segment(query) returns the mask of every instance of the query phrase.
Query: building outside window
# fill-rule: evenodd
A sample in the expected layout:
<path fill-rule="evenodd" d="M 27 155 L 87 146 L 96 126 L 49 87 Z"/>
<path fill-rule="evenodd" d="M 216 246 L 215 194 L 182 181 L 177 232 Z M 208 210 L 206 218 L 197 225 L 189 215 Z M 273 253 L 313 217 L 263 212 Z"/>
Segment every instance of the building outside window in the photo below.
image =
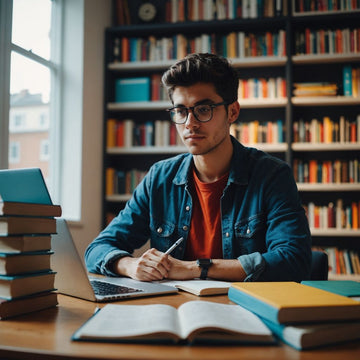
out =
<path fill-rule="evenodd" d="M 57 100 L 54 96 L 60 84 L 56 81 L 59 68 L 54 55 L 60 53 L 56 47 L 61 45 L 53 40 L 57 30 L 54 25 L 57 14 L 54 13 L 55 9 L 60 10 L 59 6 L 53 6 L 60 1 L 42 0 L 12 0 L 12 10 L 10 56 L 10 98 L 8 144 L 9 144 L 8 161 L 8 168 L 40 167 L 42 171 L 50 191 L 52 190 L 54 162 L 54 149 L 51 145 L 52 131 L 56 124 L 55 112 L 51 110 Z"/>

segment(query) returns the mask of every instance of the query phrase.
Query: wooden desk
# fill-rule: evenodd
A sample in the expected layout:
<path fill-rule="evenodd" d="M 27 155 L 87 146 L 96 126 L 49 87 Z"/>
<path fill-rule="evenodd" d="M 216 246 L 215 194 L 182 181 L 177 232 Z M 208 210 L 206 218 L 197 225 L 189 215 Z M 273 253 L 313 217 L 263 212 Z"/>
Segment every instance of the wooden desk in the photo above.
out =
<path fill-rule="evenodd" d="M 286 345 L 281 344 L 274 346 L 195 346 L 116 344 L 74 342 L 70 340 L 71 336 L 91 315 L 97 306 L 105 306 L 67 296 L 59 295 L 59 307 L 49 309 L 7 320 L 0 321 L 0 359 L 34 359 L 38 360 L 47 359 L 55 360 L 60 359 L 145 359 L 162 360 L 177 359 L 181 360 L 192 359 L 214 360 L 239 359 L 263 360 L 267 359 L 280 360 L 284 359 L 305 360 L 337 360 L 341 359 L 352 360 L 360 360 L 360 341 L 337 346 L 332 346 L 316 350 L 299 352 Z M 194 300 L 210 300 L 223 303 L 231 303 L 226 296 L 220 296 L 201 298 L 182 292 L 178 294 L 158 297 L 152 297 L 121 301 L 122 304 L 135 304 L 166 303 L 176 307 L 185 301 Z"/>

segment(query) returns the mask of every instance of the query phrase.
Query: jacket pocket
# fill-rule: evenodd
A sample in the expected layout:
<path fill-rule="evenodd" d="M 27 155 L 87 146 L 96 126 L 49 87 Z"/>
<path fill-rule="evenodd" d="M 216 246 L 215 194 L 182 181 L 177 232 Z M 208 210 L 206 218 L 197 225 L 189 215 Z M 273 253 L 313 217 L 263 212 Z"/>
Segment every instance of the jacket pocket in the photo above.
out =
<path fill-rule="evenodd" d="M 173 241 L 173 236 L 176 224 L 164 221 L 158 221 L 153 219 L 150 224 L 152 246 L 163 252 L 167 250 Z"/>
<path fill-rule="evenodd" d="M 258 252 L 262 253 L 266 251 L 265 235 L 266 233 L 266 219 L 264 214 L 259 214 L 246 219 L 242 220 L 235 225 L 235 248 L 242 254 L 249 254 L 254 252 Z"/>

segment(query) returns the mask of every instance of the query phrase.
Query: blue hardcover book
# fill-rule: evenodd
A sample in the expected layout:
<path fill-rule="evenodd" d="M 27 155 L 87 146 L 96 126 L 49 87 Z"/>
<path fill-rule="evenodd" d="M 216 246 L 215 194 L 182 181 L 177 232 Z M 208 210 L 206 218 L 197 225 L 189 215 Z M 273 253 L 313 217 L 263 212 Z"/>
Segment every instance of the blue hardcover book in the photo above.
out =
<path fill-rule="evenodd" d="M 352 69 L 350 65 L 347 65 L 343 67 L 343 92 L 344 96 L 352 96 Z"/>
<path fill-rule="evenodd" d="M 293 325 L 284 325 L 275 323 L 263 318 L 260 318 L 278 339 L 298 350 L 310 349 L 313 348 L 360 339 L 360 321 L 352 322 L 316 323 Z"/>
<path fill-rule="evenodd" d="M 351 321 L 356 320 L 360 322 L 360 302 L 353 299 L 319 289 L 294 282 L 244 282 L 242 283 L 232 283 L 229 289 L 228 294 L 229 299 L 251 311 L 261 317 L 278 324 L 292 324 L 310 322 Z"/>
<path fill-rule="evenodd" d="M 140 77 L 138 78 L 133 78 L 119 79 L 116 81 L 115 102 L 131 102 L 150 101 L 150 77 Z"/>
<path fill-rule="evenodd" d="M 28 168 L 22 169 L 0 170 L 0 196 L 3 202 L 17 202 L 52 205 L 53 204 L 44 179 L 41 170 L 38 168 Z"/>
<path fill-rule="evenodd" d="M 330 281 L 322 280 L 317 281 L 313 280 L 309 280 L 300 282 L 305 285 L 310 286 L 337 294 L 344 296 L 351 297 L 360 297 L 360 282 L 348 280 L 328 280 Z"/>

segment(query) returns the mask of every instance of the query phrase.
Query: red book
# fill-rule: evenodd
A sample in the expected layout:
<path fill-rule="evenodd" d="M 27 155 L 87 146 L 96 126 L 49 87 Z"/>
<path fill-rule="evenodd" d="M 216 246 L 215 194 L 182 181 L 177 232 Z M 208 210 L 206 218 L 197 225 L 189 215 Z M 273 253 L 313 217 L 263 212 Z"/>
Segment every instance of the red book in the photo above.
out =
<path fill-rule="evenodd" d="M 152 74 L 151 77 L 151 100 L 154 101 L 159 101 L 160 99 L 160 74 Z"/>
<path fill-rule="evenodd" d="M 130 52 L 129 43 L 129 39 L 125 37 L 121 38 L 121 56 L 122 62 L 128 62 L 130 59 Z"/>
<path fill-rule="evenodd" d="M 310 40 L 311 32 L 309 28 L 306 28 L 305 31 L 305 52 L 306 54 L 310 54 L 311 53 L 310 48 Z"/>
<path fill-rule="evenodd" d="M 358 210 L 357 204 L 356 202 L 352 202 L 351 206 L 352 212 L 351 210 L 352 216 L 352 229 L 357 229 L 359 228 L 359 224 L 358 221 L 359 217 L 358 213 L 359 209 Z"/>
<path fill-rule="evenodd" d="M 309 183 L 316 183 L 317 181 L 317 161 L 315 160 L 310 160 L 309 163 Z"/>
<path fill-rule="evenodd" d="M 356 127 L 356 123 L 351 123 L 350 126 L 350 142 L 354 143 L 357 142 L 356 135 L 357 130 Z"/>
<path fill-rule="evenodd" d="M 320 226 L 320 210 L 319 206 L 315 206 L 314 211 L 314 226 L 315 228 L 319 228 Z"/>
<path fill-rule="evenodd" d="M 124 125 L 123 121 L 119 121 L 117 122 L 116 137 L 116 146 L 119 147 L 123 147 L 124 145 Z"/>

